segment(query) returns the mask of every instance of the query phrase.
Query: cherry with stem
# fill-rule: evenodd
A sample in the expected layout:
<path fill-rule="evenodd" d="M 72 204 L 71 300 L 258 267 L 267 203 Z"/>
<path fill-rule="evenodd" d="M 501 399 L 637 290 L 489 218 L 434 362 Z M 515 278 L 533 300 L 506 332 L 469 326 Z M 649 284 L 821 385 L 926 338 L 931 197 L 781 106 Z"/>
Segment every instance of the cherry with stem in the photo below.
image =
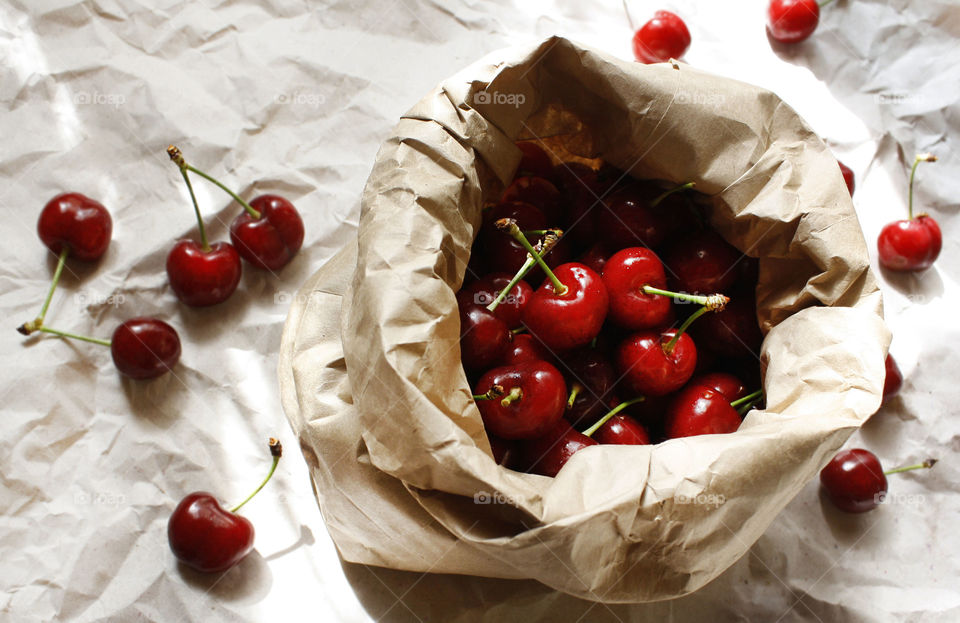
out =
<path fill-rule="evenodd" d="M 169 546 L 177 559 L 186 565 L 201 572 L 209 573 L 225 571 L 241 561 L 253 548 L 255 532 L 252 522 L 236 513 L 260 491 L 273 476 L 282 454 L 282 446 L 277 439 L 271 437 L 268 443 L 272 459 L 272 465 L 266 477 L 246 499 L 228 510 L 223 509 L 212 494 L 204 492 L 194 492 L 183 498 L 170 516 L 167 530 Z"/>
<path fill-rule="evenodd" d="M 612 418 L 631 405 L 636 404 L 645 400 L 646 396 L 640 396 L 620 403 L 608 412 L 590 427 L 583 431 L 584 436 L 590 437 Z"/>
<path fill-rule="evenodd" d="M 926 213 L 914 217 L 913 202 L 913 192 L 915 173 L 920 162 L 937 162 L 937 156 L 928 153 L 917 155 L 911 169 L 908 193 L 908 219 L 887 224 L 881 231 L 877 240 L 879 262 L 885 268 L 892 271 L 921 271 L 930 267 L 938 257 L 942 247 L 942 233 L 936 221 Z"/>
<path fill-rule="evenodd" d="M 887 475 L 922 469 L 929 469 L 936 463 L 936 459 L 929 459 L 919 464 L 900 467 L 884 471 L 878 458 L 870 451 L 859 448 L 841 450 L 820 472 L 820 480 L 828 498 L 838 509 L 850 513 L 862 513 L 873 509 L 882 502 L 887 492 Z"/>

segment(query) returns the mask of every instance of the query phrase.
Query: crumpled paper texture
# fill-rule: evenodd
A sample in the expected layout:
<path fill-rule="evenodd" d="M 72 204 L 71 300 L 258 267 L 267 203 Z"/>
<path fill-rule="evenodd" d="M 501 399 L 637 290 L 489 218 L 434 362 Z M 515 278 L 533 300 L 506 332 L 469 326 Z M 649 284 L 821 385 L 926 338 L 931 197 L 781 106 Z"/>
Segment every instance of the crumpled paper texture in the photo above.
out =
<path fill-rule="evenodd" d="M 645 602 L 675 597 L 701 588 L 744 554 L 781 510 L 879 404 L 888 334 L 882 321 L 880 298 L 858 221 L 832 154 L 791 108 L 767 91 L 676 64 L 646 66 L 620 61 L 560 38 L 550 38 L 535 47 L 492 54 L 441 84 L 405 115 L 382 147 L 364 193 L 358 239 L 308 281 L 290 312 L 281 348 L 280 375 L 284 408 L 302 444 L 329 531 L 345 560 L 408 570 L 533 579 L 580 598 L 608 602 Z M 605 159 L 635 176 L 694 182 L 713 199 L 711 223 L 743 252 L 761 259 L 757 314 L 767 334 L 762 353 L 767 410 L 751 412 L 736 434 L 672 440 L 653 447 L 593 447 L 576 454 L 556 479 L 511 472 L 494 464 L 459 361 L 455 292 L 460 286 L 484 201 L 495 200 L 519 160 L 512 140 L 527 136 L 567 137 L 572 152 Z M 476 503 L 486 494 L 498 504 Z"/>

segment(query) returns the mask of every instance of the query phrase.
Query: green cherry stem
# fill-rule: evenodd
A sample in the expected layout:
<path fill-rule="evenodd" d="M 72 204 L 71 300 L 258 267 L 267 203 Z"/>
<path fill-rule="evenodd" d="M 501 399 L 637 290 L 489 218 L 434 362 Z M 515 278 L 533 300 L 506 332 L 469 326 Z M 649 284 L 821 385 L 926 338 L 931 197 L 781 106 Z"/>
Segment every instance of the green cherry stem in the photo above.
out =
<path fill-rule="evenodd" d="M 572 408 L 578 396 L 584 389 L 583 385 L 578 382 L 574 382 L 571 389 L 567 402 L 567 408 Z"/>
<path fill-rule="evenodd" d="M 928 469 L 933 467 L 937 463 L 937 459 L 930 458 L 919 464 L 895 468 L 885 471 L 883 475 L 889 475 L 919 469 Z"/>
<path fill-rule="evenodd" d="M 721 311 L 729 301 L 729 298 L 721 294 L 708 295 L 700 295 L 684 293 L 678 293 L 657 288 L 650 286 L 642 286 L 643 293 L 669 297 L 680 303 L 689 302 L 709 307 L 708 311 Z"/>
<path fill-rule="evenodd" d="M 505 392 L 504 388 L 498 384 L 494 384 L 486 393 L 472 396 L 475 401 L 487 400 L 491 400 L 502 397 Z"/>
<path fill-rule="evenodd" d="M 681 325 L 673 337 L 667 344 L 663 346 L 663 350 L 666 354 L 670 354 L 680 338 L 697 318 L 708 312 L 717 312 L 722 311 L 730 299 L 724 295 L 720 294 L 715 294 L 704 297 L 705 301 L 702 307 L 687 318 Z M 648 293 L 655 293 L 670 296 L 674 294 L 666 291 L 648 292 L 649 286 L 645 286 L 644 291 Z M 691 300 L 698 295 L 682 295 L 683 298 Z M 654 287 L 650 290 L 657 290 Z"/>
<path fill-rule="evenodd" d="M 171 145 L 167 148 L 167 152 L 172 161 L 180 168 L 182 172 L 189 171 L 194 173 L 206 179 L 224 191 L 240 204 L 249 215 L 256 219 L 260 219 L 260 213 L 241 198 L 238 195 L 215 178 L 187 163 L 183 157 L 182 152 L 176 147 Z"/>
<path fill-rule="evenodd" d="M 908 220 L 913 220 L 913 191 L 915 172 L 920 162 L 936 162 L 938 158 L 934 155 L 930 153 L 926 153 L 917 155 L 911 169 L 911 172 L 909 180 L 908 199 Z"/>
<path fill-rule="evenodd" d="M 29 321 L 18 327 L 18 331 L 24 335 L 28 335 L 42 327 L 44 320 L 60 278 L 70 249 L 65 245 L 59 254 L 58 261 L 49 289 L 41 309 L 37 317 L 33 320 Z"/>
<path fill-rule="evenodd" d="M 528 252 L 527 258 L 524 263 L 508 284 L 487 307 L 487 311 L 494 312 L 497 308 L 508 295 L 520 280 L 524 278 L 536 264 L 537 259 Z M 541 256 L 549 253 L 559 240 L 563 232 L 560 230 L 545 230 L 545 238 L 534 248 Z"/>
<path fill-rule="evenodd" d="M 505 231 L 521 244 L 529 254 L 533 257 L 550 280 L 553 285 L 555 294 L 559 296 L 565 295 L 568 291 L 568 287 L 562 284 L 550 268 L 543 259 L 541 255 L 530 243 L 517 224 L 516 220 L 506 218 L 496 221 L 495 225 L 500 229 Z"/>
<path fill-rule="evenodd" d="M 602 417 L 594 424 L 583 432 L 585 436 L 590 437 L 610 419 L 627 407 L 645 400 L 645 396 L 640 396 L 633 399 L 623 402 L 619 404 Z"/>
<path fill-rule="evenodd" d="M 832 3 L 834 1 L 832 0 L 825 0 L 822 2 L 818 3 L 819 8 L 823 8 Z"/>
<path fill-rule="evenodd" d="M 763 394 L 763 389 L 754 392 L 734 401 L 730 403 L 732 408 L 736 408 L 747 403 L 754 402 L 762 398 Z"/>
<path fill-rule="evenodd" d="M 523 395 L 521 388 L 517 387 L 513 387 L 506 396 L 502 397 L 501 404 L 503 407 L 507 407 L 514 402 L 522 399 Z"/>
<path fill-rule="evenodd" d="M 188 189 L 197 219 L 202 248 L 204 252 L 209 252 L 210 248 L 205 231 L 205 227 L 194 191 L 186 169 L 181 167 L 180 171 Z"/>
<path fill-rule="evenodd" d="M 69 338 L 97 344 L 109 347 L 111 346 L 111 341 L 109 340 L 80 335 L 43 326 L 36 328 L 37 332 L 38 331 L 55 335 L 66 338 Z"/>
<path fill-rule="evenodd" d="M 230 513 L 235 513 L 259 492 L 267 483 L 272 477 L 275 471 L 282 453 L 282 447 L 279 440 L 271 437 L 268 442 L 270 451 L 273 458 L 272 464 L 269 472 L 266 477 L 254 491 L 245 499 L 241 503 L 230 509 Z"/>
<path fill-rule="evenodd" d="M 651 201 L 650 207 L 655 207 L 668 197 L 674 193 L 693 188 L 695 186 L 695 182 L 687 182 L 664 192 Z"/>

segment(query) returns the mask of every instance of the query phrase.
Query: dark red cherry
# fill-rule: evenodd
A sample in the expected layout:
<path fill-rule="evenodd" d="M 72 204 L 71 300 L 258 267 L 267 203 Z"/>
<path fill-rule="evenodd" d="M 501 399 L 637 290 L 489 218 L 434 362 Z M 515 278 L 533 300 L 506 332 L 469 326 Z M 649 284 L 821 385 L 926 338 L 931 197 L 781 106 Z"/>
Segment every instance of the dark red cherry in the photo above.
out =
<path fill-rule="evenodd" d="M 701 385 L 690 384 L 675 396 L 668 409 L 665 429 L 667 438 L 677 438 L 708 434 L 721 434 L 735 432 L 741 424 L 741 417 L 731 405 L 731 399 L 715 390 Z"/>
<path fill-rule="evenodd" d="M 628 247 L 640 247 L 657 248 L 667 236 L 667 227 L 663 214 L 649 207 L 649 197 L 653 191 L 647 184 L 636 182 L 628 185 L 610 194 L 601 204 L 594 208 L 596 232 L 602 232 L 602 239 L 612 252 Z"/>
<path fill-rule="evenodd" d="M 240 280 L 242 268 L 239 254 L 233 246 L 225 242 L 213 243 L 206 252 L 200 244 L 192 240 L 181 240 L 171 250 L 167 257 L 166 268 L 171 288 L 180 301 L 191 306 L 207 306 L 219 303 L 227 299 L 235 290 Z"/>
<path fill-rule="evenodd" d="M 496 204 L 484 217 L 484 224 L 481 229 L 477 245 L 482 251 L 487 268 L 492 272 L 516 274 L 526 260 L 527 252 L 522 245 L 507 234 L 497 229 L 493 223 L 504 218 L 514 219 L 521 230 L 542 230 L 550 226 L 542 211 L 530 204 L 517 202 Z M 531 283 L 537 283 L 533 277 L 528 275 Z M 552 252 L 545 257 L 548 263 Z"/>
<path fill-rule="evenodd" d="M 752 295 L 742 295 L 731 300 L 722 311 L 706 314 L 695 322 L 691 329 L 699 345 L 721 355 L 732 357 L 755 357 L 759 354 L 763 337 L 758 324 L 756 313 L 756 306 Z"/>
<path fill-rule="evenodd" d="M 572 394 L 575 387 L 577 392 L 572 404 L 568 402 L 563 416 L 575 427 L 589 426 L 609 411 L 607 404 L 617 380 L 616 371 L 604 353 L 596 348 L 585 347 L 566 352 L 562 358 L 565 378 Z"/>
<path fill-rule="evenodd" d="M 885 377 L 882 395 L 883 395 L 882 401 L 885 403 L 899 392 L 902 386 L 903 381 L 903 377 L 898 365 L 892 356 L 888 354 L 885 360 Z"/>
<path fill-rule="evenodd" d="M 109 213 L 102 204 L 80 193 L 64 193 L 53 198 L 45 205 L 38 220 L 37 229 L 40 239 L 54 254 L 59 255 L 64 247 L 68 248 L 70 257 L 86 261 L 97 260 L 104 254 L 110 243 L 112 230 L 112 220 Z"/>
<path fill-rule="evenodd" d="M 537 176 L 545 178 L 549 180 L 553 178 L 554 170 L 554 166 L 549 156 L 537 143 L 530 141 L 518 141 L 516 145 L 522 153 L 521 160 L 519 164 L 516 177 L 525 176 Z"/>
<path fill-rule="evenodd" d="M 617 413 L 594 433 L 592 437 L 600 444 L 633 445 L 650 445 L 650 436 L 644 427 L 631 417 Z"/>
<path fill-rule="evenodd" d="M 597 243 L 587 249 L 576 261 L 588 267 L 598 274 L 602 275 L 603 270 L 610 255 L 602 243 Z"/>
<path fill-rule="evenodd" d="M 520 326 L 522 310 L 532 294 L 533 290 L 525 281 L 521 279 L 492 312 L 512 329 Z M 506 273 L 490 273 L 462 289 L 471 295 L 473 303 L 486 307 L 494 301 L 500 292 L 510 284 L 513 276 Z"/>
<path fill-rule="evenodd" d="M 703 230 L 692 233 L 678 241 L 665 253 L 663 260 L 670 278 L 672 289 L 682 292 L 708 294 L 723 293 L 729 291 L 737 279 L 738 273 L 735 267 L 742 255 L 736 248 L 732 246 L 713 230 Z"/>
<path fill-rule="evenodd" d="M 527 203 L 536 207 L 542 212 L 546 219 L 549 227 L 558 227 L 565 219 L 562 196 L 555 186 L 547 179 L 540 177 L 528 177 L 516 178 L 505 191 L 501 199 L 502 203 L 518 202 Z"/>
<path fill-rule="evenodd" d="M 692 339 L 685 333 L 681 335 L 668 353 L 665 347 L 677 333 L 673 328 L 660 331 L 644 331 L 633 334 L 620 345 L 616 355 L 617 367 L 623 378 L 623 382 L 634 394 L 648 396 L 661 396 L 675 391 L 684 385 L 691 377 L 696 366 L 697 350 Z"/>
<path fill-rule="evenodd" d="M 691 43 L 690 33 L 682 19 L 672 12 L 662 10 L 655 12 L 654 17 L 637 30 L 633 37 L 633 49 L 636 60 L 643 63 L 655 63 L 668 61 L 672 58 L 677 59 L 682 57 Z"/>
<path fill-rule="evenodd" d="M 499 465 L 512 469 L 516 466 L 519 458 L 519 450 L 517 442 L 500 438 L 488 433 L 488 437 L 495 462 Z"/>
<path fill-rule="evenodd" d="M 671 299 L 660 295 L 644 293 L 644 285 L 665 290 L 667 281 L 661 261 L 653 251 L 643 247 L 629 247 L 616 253 L 606 262 L 602 275 L 609 297 L 609 317 L 611 321 L 628 330 L 650 329 L 669 324 L 673 312 Z"/>
<path fill-rule="evenodd" d="M 461 360 L 466 370 L 479 371 L 497 364 L 507 351 L 511 340 L 511 333 L 506 324 L 483 306 L 474 304 L 470 293 L 462 291 L 457 294 L 460 322 L 460 334 Z"/>
<path fill-rule="evenodd" d="M 111 343 L 111 353 L 115 366 L 123 375 L 136 379 L 148 379 L 158 377 L 170 370 L 178 362 L 181 352 L 181 343 L 175 330 L 165 322 L 154 318 L 138 317 L 126 321 L 117 327 L 112 336 Z"/>
<path fill-rule="evenodd" d="M 732 374 L 723 372 L 710 372 L 708 373 L 698 374 L 689 381 L 688 386 L 699 386 L 709 388 L 721 394 L 726 398 L 728 402 L 732 402 L 749 394 L 747 386 L 736 376 Z"/>
<path fill-rule="evenodd" d="M 250 202 L 250 206 L 260 214 L 259 219 L 244 211 L 230 225 L 230 238 L 237 251 L 243 259 L 258 267 L 273 271 L 278 270 L 288 263 L 302 246 L 304 235 L 304 226 L 299 213 L 293 205 L 283 197 L 268 194 L 259 196 Z"/>
<path fill-rule="evenodd" d="M 545 434 L 562 418 L 567 396 L 567 389 L 561 373 L 554 366 L 542 361 L 535 361 L 495 368 L 484 374 L 476 385 L 475 394 L 479 396 L 488 393 L 495 384 L 504 389 L 504 396 L 476 401 L 486 429 L 495 435 L 507 439 L 531 439 Z"/>
<path fill-rule="evenodd" d="M 847 449 L 838 453 L 820 473 L 820 481 L 828 497 L 838 509 L 851 513 L 862 513 L 875 508 L 882 500 L 887 491 L 887 480 L 879 459 L 872 453 L 864 449 Z"/>
<path fill-rule="evenodd" d="M 548 279 L 535 291 L 523 311 L 523 321 L 530 331 L 552 351 L 568 350 L 588 344 L 600 331 L 608 310 L 608 294 L 600 276 L 585 266 L 574 262 L 558 266 L 553 272 L 566 291 L 561 293 L 555 290 L 553 283 Z"/>
<path fill-rule="evenodd" d="M 589 446 L 598 445 L 597 441 L 580 433 L 570 426 L 565 420 L 561 419 L 551 430 L 541 437 L 524 443 L 522 449 L 524 460 L 529 467 L 530 472 L 551 477 L 555 477 L 575 453 Z"/>
<path fill-rule="evenodd" d="M 923 214 L 912 219 L 902 220 L 888 224 L 882 229 L 877 241 L 880 265 L 891 271 L 922 271 L 930 267 L 938 257 L 942 247 L 942 233 L 936 221 L 930 216 Z"/>
<path fill-rule="evenodd" d="M 779 42 L 791 44 L 800 42 L 808 38 L 814 32 L 818 25 L 820 8 L 817 0 L 771 0 L 767 13 L 767 30 L 771 37 Z"/>
<path fill-rule="evenodd" d="M 239 562 L 254 548 L 254 526 L 247 518 L 224 510 L 211 494 L 204 492 L 193 492 L 182 499 L 169 519 L 167 532 L 169 545 L 178 560 L 199 571 L 209 573 L 225 571 Z"/>
<path fill-rule="evenodd" d="M 513 335 L 512 340 L 505 353 L 497 365 L 503 366 L 516 364 L 528 361 L 550 361 L 552 356 L 539 341 L 528 333 L 522 333 Z"/>

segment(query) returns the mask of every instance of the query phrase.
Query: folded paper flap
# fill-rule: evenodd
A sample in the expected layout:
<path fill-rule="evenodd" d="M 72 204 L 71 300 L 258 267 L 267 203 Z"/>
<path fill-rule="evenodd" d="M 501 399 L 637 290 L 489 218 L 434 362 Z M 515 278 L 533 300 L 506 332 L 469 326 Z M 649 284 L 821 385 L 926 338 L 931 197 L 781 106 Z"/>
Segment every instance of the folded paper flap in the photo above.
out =
<path fill-rule="evenodd" d="M 700 587 L 740 557 L 786 503 L 879 402 L 883 353 L 888 337 L 879 316 L 879 295 L 869 270 L 865 247 L 834 160 L 801 119 L 769 92 L 680 66 L 627 64 L 555 37 L 524 53 L 503 53 L 500 64 L 481 63 L 460 73 L 415 106 L 384 145 L 364 192 L 355 271 L 342 305 L 343 353 L 352 399 L 355 461 L 376 472 L 370 486 L 404 485 L 406 495 L 385 500 L 381 512 L 428 515 L 435 546 L 458 542 L 456 559 L 445 558 L 443 569 L 514 577 L 519 572 L 558 589 L 598 601 L 646 601 L 673 597 Z M 601 156 L 637 175 L 652 175 L 675 181 L 693 180 L 715 194 L 711 220 L 738 248 L 761 257 L 760 315 L 768 334 L 763 353 L 771 411 L 752 413 L 737 434 L 668 441 L 655 447 L 591 447 L 574 456 L 556 480 L 503 470 L 490 459 L 485 433 L 459 360 L 459 331 L 454 290 L 460 287 L 483 203 L 496 196 L 518 159 L 512 138 L 519 134 L 552 136 L 578 156 Z M 377 556 L 400 568 L 417 567 L 402 551 L 378 540 Z M 473 496 L 482 492 L 503 500 L 504 508 L 480 508 Z M 853 340 L 860 354 L 842 357 L 844 340 Z M 851 308 L 816 308 L 817 304 L 848 304 Z M 362 538 L 344 529 L 341 540 Z M 318 429 L 306 436 L 332 434 Z M 784 455 L 794 460 L 773 465 Z"/>

